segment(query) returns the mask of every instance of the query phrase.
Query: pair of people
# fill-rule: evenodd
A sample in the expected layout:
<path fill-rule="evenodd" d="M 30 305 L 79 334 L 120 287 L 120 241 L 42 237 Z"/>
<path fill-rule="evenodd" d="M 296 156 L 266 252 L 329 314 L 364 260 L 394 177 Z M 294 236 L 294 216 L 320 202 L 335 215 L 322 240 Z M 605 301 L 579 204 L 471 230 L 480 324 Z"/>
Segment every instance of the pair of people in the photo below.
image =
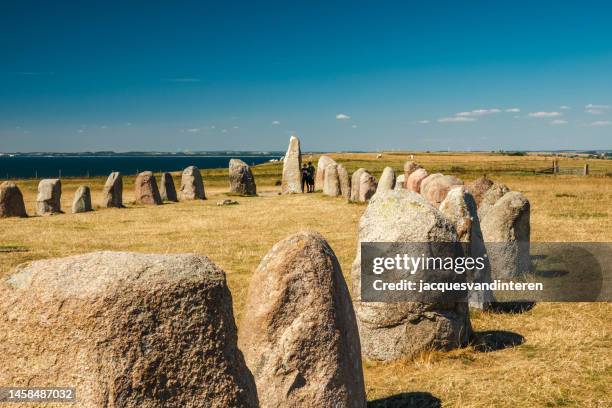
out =
<path fill-rule="evenodd" d="M 302 191 L 310 193 L 314 191 L 314 187 L 315 169 L 311 162 L 308 162 L 308 164 L 303 164 L 301 171 L 302 179 Z"/>

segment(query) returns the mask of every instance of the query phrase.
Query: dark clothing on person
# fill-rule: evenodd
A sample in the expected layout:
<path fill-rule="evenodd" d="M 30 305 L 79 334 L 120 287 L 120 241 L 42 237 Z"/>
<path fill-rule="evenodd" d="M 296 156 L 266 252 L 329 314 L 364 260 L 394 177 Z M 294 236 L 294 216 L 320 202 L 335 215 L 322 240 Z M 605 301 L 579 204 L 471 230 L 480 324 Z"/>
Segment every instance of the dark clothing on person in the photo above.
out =
<path fill-rule="evenodd" d="M 301 170 L 301 186 L 302 192 L 305 192 L 305 188 L 304 190 L 305 184 L 307 188 L 306 192 L 309 192 L 308 175 L 308 171 L 307 167 L 303 166 Z"/>
<path fill-rule="evenodd" d="M 314 191 L 315 168 L 311 163 L 307 168 L 308 180 L 307 178 L 308 191 L 310 192 L 314 192 Z"/>

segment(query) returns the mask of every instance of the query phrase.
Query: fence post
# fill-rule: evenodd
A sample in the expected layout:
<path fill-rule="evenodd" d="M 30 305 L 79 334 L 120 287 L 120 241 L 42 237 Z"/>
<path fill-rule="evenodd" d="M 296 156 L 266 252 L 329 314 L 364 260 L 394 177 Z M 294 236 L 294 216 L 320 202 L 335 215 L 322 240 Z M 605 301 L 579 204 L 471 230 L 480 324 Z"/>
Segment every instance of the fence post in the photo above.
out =
<path fill-rule="evenodd" d="M 557 174 L 559 172 L 559 168 L 557 159 L 553 159 L 552 166 L 552 172 L 553 174 Z"/>
<path fill-rule="evenodd" d="M 584 166 L 583 174 L 584 176 L 588 176 L 589 174 L 589 165 L 587 162 Z"/>

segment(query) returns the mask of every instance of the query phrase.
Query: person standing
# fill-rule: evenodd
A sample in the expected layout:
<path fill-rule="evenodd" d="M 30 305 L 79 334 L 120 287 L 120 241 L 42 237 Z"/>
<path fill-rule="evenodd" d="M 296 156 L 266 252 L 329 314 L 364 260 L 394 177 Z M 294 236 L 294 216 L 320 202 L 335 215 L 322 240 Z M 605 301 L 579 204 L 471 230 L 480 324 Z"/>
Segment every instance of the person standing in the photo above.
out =
<path fill-rule="evenodd" d="M 315 168 L 312 163 L 309 160 L 307 169 L 308 175 L 308 192 L 314 192 L 315 169 Z"/>
<path fill-rule="evenodd" d="M 301 188 L 302 192 L 309 192 L 308 168 L 307 167 L 306 163 L 304 163 L 301 169 Z M 306 191 L 305 189 L 305 184 L 307 189 Z"/>

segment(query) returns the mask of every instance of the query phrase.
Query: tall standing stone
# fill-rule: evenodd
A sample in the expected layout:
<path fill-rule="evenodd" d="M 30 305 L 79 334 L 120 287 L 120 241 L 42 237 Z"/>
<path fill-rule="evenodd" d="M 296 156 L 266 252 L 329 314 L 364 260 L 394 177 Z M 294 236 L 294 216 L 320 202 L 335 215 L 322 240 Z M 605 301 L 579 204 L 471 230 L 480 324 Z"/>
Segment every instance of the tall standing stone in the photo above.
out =
<path fill-rule="evenodd" d="M 385 167 L 379 180 L 378 179 L 377 192 L 388 191 L 395 189 L 396 179 L 394 169 L 390 167 Z"/>
<path fill-rule="evenodd" d="M 27 217 L 27 213 L 25 207 L 22 193 L 15 183 L 6 181 L 0 184 L 0 218 L 7 217 Z"/>
<path fill-rule="evenodd" d="M 403 168 L 404 172 L 404 176 L 405 180 L 409 180 L 408 179 L 413 172 L 422 167 L 416 163 L 412 161 L 406 161 Z"/>
<path fill-rule="evenodd" d="M 79 213 L 92 211 L 91 192 L 89 186 L 80 186 L 75 193 L 74 198 L 72 204 L 72 213 Z"/>
<path fill-rule="evenodd" d="M 421 189 L 421 194 L 437 208 L 443 200 L 450 189 L 455 186 L 463 185 L 463 181 L 456 177 L 447 175 L 447 176 L 438 177 L 425 185 L 427 186 Z"/>
<path fill-rule="evenodd" d="M 135 204 L 154 205 L 162 205 L 162 200 L 158 188 L 155 177 L 151 171 L 146 171 L 139 174 L 136 178 L 134 186 L 135 190 Z"/>
<path fill-rule="evenodd" d="M 407 189 L 406 188 L 405 175 L 403 174 L 399 174 L 401 175 L 397 176 L 395 185 L 394 189 L 397 190 Z"/>
<path fill-rule="evenodd" d="M 315 232 L 299 232 L 277 243 L 264 258 L 252 277 L 240 332 L 239 345 L 255 378 L 261 408 L 292 407 L 366 407 L 366 403 L 359 336 L 355 315 L 347 286 L 335 254 L 323 237 Z"/>
<path fill-rule="evenodd" d="M 204 185 L 202 177 L 199 169 L 195 166 L 189 166 L 183 170 L 181 181 L 181 185 L 180 189 L 181 193 L 182 200 L 206 200 Z"/>
<path fill-rule="evenodd" d="M 37 215 L 45 215 L 61 213 L 61 181 L 58 179 L 42 179 L 38 186 L 38 192 L 36 200 L 37 202 Z"/>
<path fill-rule="evenodd" d="M 490 189 L 493 186 L 494 182 L 485 176 L 483 176 L 471 182 L 466 184 L 466 188 L 470 191 L 477 205 L 480 206 L 480 204 L 486 191 Z"/>
<path fill-rule="evenodd" d="M 421 181 L 420 186 L 420 192 L 422 195 L 424 191 L 429 183 L 430 183 L 437 178 L 445 176 L 441 173 L 433 173 L 435 174 L 430 174 Z"/>
<path fill-rule="evenodd" d="M 359 168 L 352 174 L 351 181 L 351 189 L 350 200 L 356 202 L 359 200 L 359 196 L 360 178 L 363 173 L 367 171 L 367 170 L 363 168 Z"/>
<path fill-rule="evenodd" d="M 112 172 L 107 179 L 104 186 L 102 194 L 103 196 L 101 204 L 102 207 L 109 208 L 113 207 L 116 208 L 124 208 L 122 197 L 123 188 L 122 177 L 120 172 Z"/>
<path fill-rule="evenodd" d="M 225 274 L 206 257 L 189 254 L 158 255 L 114 252 L 96 252 L 66 258 L 41 260 L 19 267 L 12 275 L 0 281 L 0 383 L 18 387 L 37 386 L 70 386 L 76 388 L 77 406 L 85 408 L 109 407 L 142 408 L 173 407 L 258 407 L 254 380 L 237 345 L 237 331 L 233 315 L 231 295 L 226 283 Z"/>
<path fill-rule="evenodd" d="M 359 181 L 359 187 L 358 200 L 356 201 L 362 202 L 366 202 L 376 193 L 377 189 L 377 181 L 375 177 L 371 174 L 366 171 L 361 174 Z"/>
<path fill-rule="evenodd" d="M 254 177 L 250 168 L 245 162 L 239 159 L 231 159 L 229 163 L 229 173 L 230 193 L 233 193 L 248 196 L 252 196 L 256 195 L 256 185 Z"/>
<path fill-rule="evenodd" d="M 494 204 L 481 221 L 481 226 L 484 240 L 486 244 L 491 266 L 491 274 L 494 279 L 513 279 L 521 276 L 530 269 L 530 204 L 526 197 L 520 192 L 508 192 Z"/>
<path fill-rule="evenodd" d="M 295 136 L 291 136 L 288 148 L 283 161 L 283 169 L 281 187 L 281 194 L 303 193 L 301 181 L 302 180 L 301 167 L 301 159 L 300 140 Z"/>
<path fill-rule="evenodd" d="M 159 190 L 162 201 L 178 202 L 178 200 L 174 182 L 173 178 L 171 174 L 167 172 L 162 174 L 160 182 Z"/>
<path fill-rule="evenodd" d="M 338 171 L 337 164 L 328 164 L 327 168 L 325 169 L 324 176 L 323 194 L 334 197 L 341 195 L 341 189 Z"/>
<path fill-rule="evenodd" d="M 491 277 L 490 266 L 482 233 L 479 220 L 477 214 L 477 207 L 475 199 L 466 187 L 461 186 L 451 188 L 439 208 L 444 215 L 453 222 L 458 236 L 458 240 L 464 244 L 465 255 L 474 258 L 481 258 L 485 268 L 465 271 L 467 282 L 487 283 L 491 282 Z M 473 291 L 468 294 L 470 306 L 479 309 L 487 309 L 492 300 L 492 295 L 490 291 Z"/>
<path fill-rule="evenodd" d="M 337 168 L 338 176 L 340 184 L 341 195 L 348 200 L 350 199 L 351 191 L 351 179 L 346 169 L 343 165 L 339 164 L 338 163 Z"/>
<path fill-rule="evenodd" d="M 322 190 L 324 187 L 325 173 L 327 166 L 331 164 L 337 164 L 333 159 L 324 155 L 319 158 L 316 171 L 315 178 L 315 191 Z"/>
<path fill-rule="evenodd" d="M 412 172 L 406 181 L 406 189 L 413 192 L 420 193 L 423 181 L 429 176 L 428 171 L 422 168 L 419 168 Z"/>
<path fill-rule="evenodd" d="M 433 303 L 411 302 L 361 302 L 361 242 L 452 243 L 459 241 L 453 223 L 417 193 L 400 190 L 376 194 L 371 200 L 359 222 L 357 252 L 352 268 L 353 296 L 359 327 L 362 350 L 365 357 L 374 360 L 390 361 L 404 357 L 411 357 L 424 350 L 437 349 L 447 350 L 467 344 L 471 331 L 467 303 L 449 302 L 442 296 Z M 439 256 L 436 245 L 430 245 L 417 253 L 407 255 L 416 257 L 427 256 L 434 257 Z M 462 279 L 459 274 L 455 279 Z"/>
<path fill-rule="evenodd" d="M 495 204 L 498 201 L 507 193 L 509 192 L 509 188 L 505 185 L 500 183 L 494 182 L 481 196 L 480 202 L 478 206 L 478 215 L 481 221 L 483 220 L 488 212 Z"/>

